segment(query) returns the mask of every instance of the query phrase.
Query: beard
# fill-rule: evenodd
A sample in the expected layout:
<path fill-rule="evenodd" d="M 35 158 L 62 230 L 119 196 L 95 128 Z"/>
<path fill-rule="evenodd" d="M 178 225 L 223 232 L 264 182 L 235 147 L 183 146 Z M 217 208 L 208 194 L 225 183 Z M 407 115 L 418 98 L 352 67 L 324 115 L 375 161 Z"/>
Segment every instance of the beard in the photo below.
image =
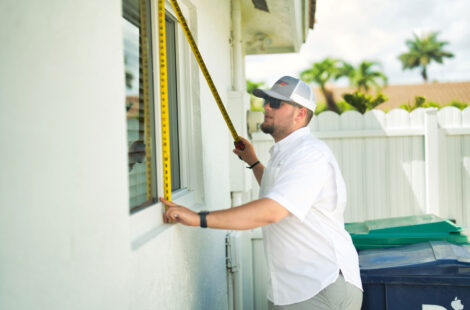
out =
<path fill-rule="evenodd" d="M 268 124 L 265 123 L 267 122 L 263 122 L 260 127 L 261 131 L 264 133 L 268 134 L 272 134 L 274 131 L 274 125 L 272 124 L 268 125 Z"/>

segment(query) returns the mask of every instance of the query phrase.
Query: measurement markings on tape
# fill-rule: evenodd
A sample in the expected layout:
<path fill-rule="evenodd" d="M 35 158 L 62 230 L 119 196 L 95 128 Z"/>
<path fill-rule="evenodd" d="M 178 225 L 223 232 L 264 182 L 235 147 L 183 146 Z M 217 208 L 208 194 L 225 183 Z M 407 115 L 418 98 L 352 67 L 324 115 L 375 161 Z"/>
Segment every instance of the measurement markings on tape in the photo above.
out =
<path fill-rule="evenodd" d="M 169 118 L 168 95 L 167 70 L 166 40 L 165 15 L 164 0 L 158 0 L 158 21 L 159 53 L 160 81 L 161 120 L 162 142 L 163 172 L 164 198 L 171 201 L 171 172 L 170 141 Z"/>
<path fill-rule="evenodd" d="M 163 170 L 164 198 L 171 201 L 171 172 L 169 119 L 168 96 L 167 71 L 166 38 L 164 0 L 158 0 L 158 27 L 159 49 L 160 86 L 161 116 Z M 175 0 L 170 0 L 187 39 L 192 50 L 210 89 L 234 140 L 235 145 L 237 149 L 244 150 L 245 146 L 239 137 L 227 112 L 209 73 L 195 42 L 179 6 Z M 144 0 L 140 0 L 142 9 Z M 142 36 L 146 38 L 143 31 Z"/>
<path fill-rule="evenodd" d="M 146 173 L 146 198 L 149 202 L 153 197 L 152 156 L 151 120 L 150 115 L 149 73 L 148 68 L 149 64 L 148 51 L 149 46 L 147 34 L 147 13 L 146 0 L 139 0 L 140 12 L 140 36 L 141 44 L 140 44 L 142 63 L 142 69 L 140 73 L 142 76 L 142 86 L 143 92 L 142 92 L 144 108 L 144 127 L 145 159 L 146 165 L 145 169 Z"/>

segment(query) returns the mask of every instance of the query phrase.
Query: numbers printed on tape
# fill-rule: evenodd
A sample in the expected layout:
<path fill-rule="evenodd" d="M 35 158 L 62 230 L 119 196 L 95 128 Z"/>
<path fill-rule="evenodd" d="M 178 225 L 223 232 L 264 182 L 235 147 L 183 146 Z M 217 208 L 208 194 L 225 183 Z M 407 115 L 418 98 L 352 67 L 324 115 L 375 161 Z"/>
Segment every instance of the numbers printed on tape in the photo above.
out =
<path fill-rule="evenodd" d="M 163 172 L 164 198 L 171 201 L 171 170 L 170 143 L 169 120 L 168 94 L 167 71 L 166 39 L 164 0 L 158 0 L 158 21 L 159 53 L 160 81 L 161 120 L 162 142 Z"/>
<path fill-rule="evenodd" d="M 147 15 L 146 0 L 139 0 L 140 12 L 140 36 L 141 42 L 140 46 L 141 50 L 142 66 L 142 73 L 144 113 L 144 132 L 146 168 L 145 167 L 146 175 L 146 195 L 147 201 L 153 199 L 152 164 L 152 152 L 150 116 L 149 80 L 148 64 L 148 55 L 147 20 Z"/>
<path fill-rule="evenodd" d="M 164 198 L 171 201 L 171 169 L 170 150 L 168 101 L 167 84 L 167 68 L 165 18 L 164 0 L 158 0 L 158 7 L 159 64 L 160 70 L 160 85 L 161 119 L 163 170 Z M 153 199 L 152 164 L 152 147 L 150 117 L 149 78 L 149 72 L 148 68 L 149 64 L 148 49 L 149 50 L 147 28 L 147 11 L 146 0 L 139 0 L 140 10 L 141 51 L 142 63 L 142 74 L 143 90 L 144 112 L 144 120 L 146 168 L 146 190 L 147 200 Z"/>
<path fill-rule="evenodd" d="M 164 198 L 171 201 L 171 172 L 170 141 L 169 118 L 168 95 L 167 68 L 166 41 L 165 16 L 164 0 L 158 0 L 158 28 L 160 83 L 160 101 L 162 144 L 163 174 Z M 148 67 L 148 58 L 147 16 L 146 0 L 140 0 L 140 6 L 141 24 L 140 29 L 142 42 L 141 46 L 142 52 L 142 62 L 144 113 L 145 130 L 147 195 L 147 199 L 152 198 L 151 149 L 151 136 L 148 86 L 149 88 Z M 179 6 L 175 0 L 170 0 L 190 46 L 225 121 L 235 142 L 236 148 L 245 149 L 223 104 L 221 99 L 194 40 Z"/>

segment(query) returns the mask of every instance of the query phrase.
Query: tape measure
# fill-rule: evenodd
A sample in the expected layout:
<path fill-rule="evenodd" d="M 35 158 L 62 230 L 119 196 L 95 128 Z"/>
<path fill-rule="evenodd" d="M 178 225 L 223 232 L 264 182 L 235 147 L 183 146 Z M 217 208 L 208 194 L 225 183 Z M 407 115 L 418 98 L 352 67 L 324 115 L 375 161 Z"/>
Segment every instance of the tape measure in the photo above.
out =
<path fill-rule="evenodd" d="M 149 64 L 148 51 L 149 47 L 147 33 L 147 15 L 146 0 L 140 0 L 139 4 L 140 14 L 140 36 L 141 42 L 140 46 L 141 50 L 142 66 L 143 100 L 144 106 L 144 127 L 145 159 L 146 165 L 145 169 L 146 173 L 146 198 L 148 202 L 153 199 L 153 188 L 152 165 L 152 142 L 151 129 L 150 106 L 149 87 L 150 85 L 148 68 Z"/>
<path fill-rule="evenodd" d="M 165 16 L 164 0 L 158 0 L 158 27 L 159 49 L 160 86 L 161 120 L 162 148 L 163 170 L 164 199 L 171 201 L 171 166 L 170 139 L 169 118 L 168 95 L 167 68 L 166 41 Z"/>
<path fill-rule="evenodd" d="M 165 16 L 164 0 L 158 0 L 158 27 L 159 49 L 160 87 L 161 119 L 163 170 L 164 198 L 171 201 L 171 172 L 170 141 L 169 118 L 168 95 L 167 68 L 166 41 Z M 175 12 L 193 52 L 218 106 L 235 142 L 234 143 L 237 149 L 244 150 L 245 146 L 239 137 L 227 112 L 198 49 L 179 6 L 175 0 L 170 0 Z M 144 46 L 147 46 L 146 27 L 145 0 L 140 0 L 141 14 L 141 34 L 143 38 L 143 50 L 142 57 L 143 63 L 148 64 L 147 50 Z M 150 141 L 150 122 L 146 120 L 146 146 L 147 144 L 147 133 Z M 147 78 L 147 84 L 143 84 L 148 86 L 147 66 L 143 65 L 144 77 Z M 148 105 L 148 90 L 144 87 L 144 102 L 146 97 Z M 148 165 L 151 157 L 146 157 Z M 145 95 L 147 90 L 147 98 Z M 146 149 L 146 156 L 147 156 L 147 147 Z M 147 171 L 152 171 L 148 168 Z"/>
<path fill-rule="evenodd" d="M 199 51 L 180 8 L 176 0 L 169 0 L 177 16 L 178 20 L 181 25 L 188 42 L 198 63 L 205 78 L 212 93 L 222 115 L 227 125 L 234 140 L 235 147 L 240 150 L 244 150 L 245 146 L 239 137 L 227 112 L 220 97 Z"/>

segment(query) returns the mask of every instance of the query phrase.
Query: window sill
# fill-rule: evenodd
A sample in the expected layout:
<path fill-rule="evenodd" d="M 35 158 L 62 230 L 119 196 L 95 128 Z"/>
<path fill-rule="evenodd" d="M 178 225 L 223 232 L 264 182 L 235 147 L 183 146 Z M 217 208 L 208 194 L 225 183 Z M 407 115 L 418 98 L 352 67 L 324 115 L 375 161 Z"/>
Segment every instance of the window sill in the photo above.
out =
<path fill-rule="evenodd" d="M 159 235 L 167 229 L 173 226 L 170 224 L 165 224 L 162 217 L 163 213 L 163 203 L 158 202 L 145 209 L 130 215 L 130 223 L 131 245 L 132 249 L 136 250 Z M 184 189 L 172 193 L 172 199 L 174 203 L 183 205 L 194 210 L 198 210 L 202 207 L 195 202 L 195 192 Z"/>

